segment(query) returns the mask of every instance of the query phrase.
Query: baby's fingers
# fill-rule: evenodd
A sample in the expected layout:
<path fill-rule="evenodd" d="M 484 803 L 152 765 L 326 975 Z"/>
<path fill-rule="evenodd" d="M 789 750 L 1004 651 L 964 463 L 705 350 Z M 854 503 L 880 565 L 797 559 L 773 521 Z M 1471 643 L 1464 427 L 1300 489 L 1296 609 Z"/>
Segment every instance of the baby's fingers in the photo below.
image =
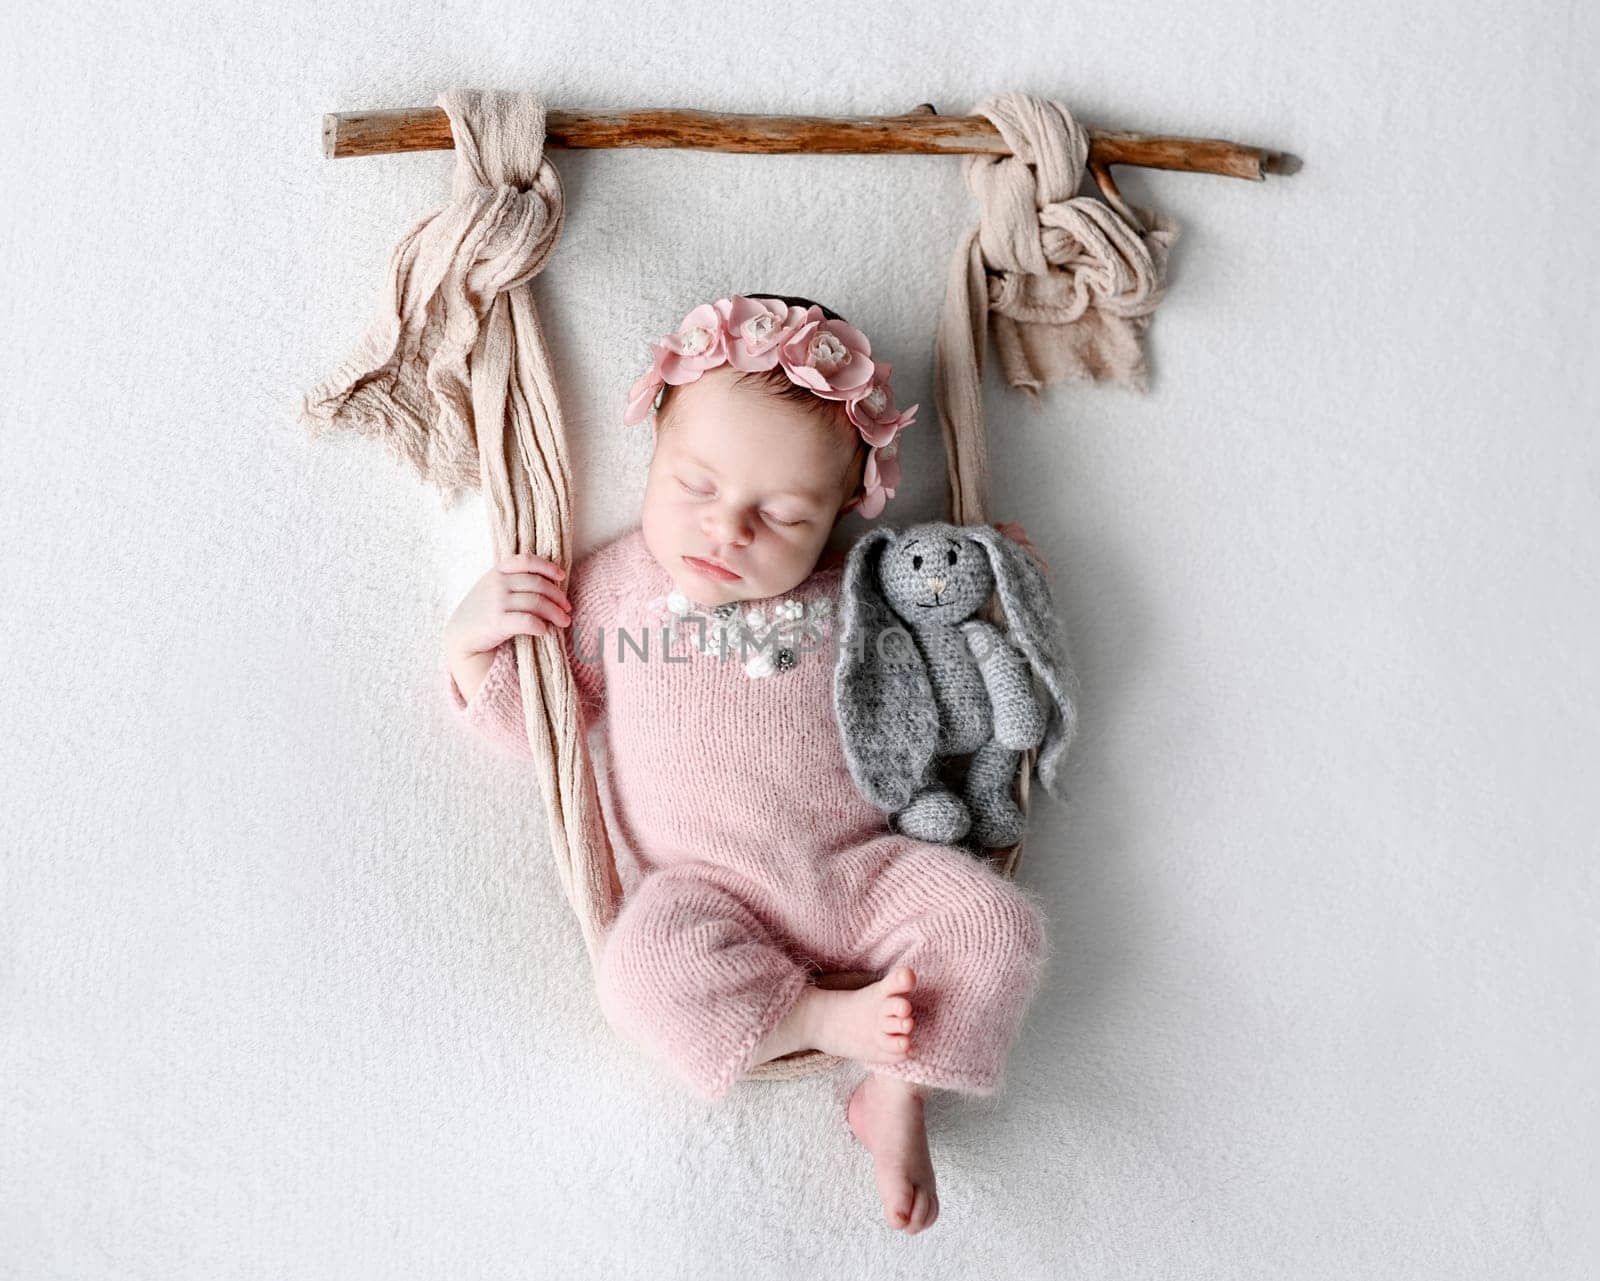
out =
<path fill-rule="evenodd" d="M 507 602 L 507 613 L 511 616 L 531 616 L 542 619 L 565 628 L 571 622 L 571 611 L 561 603 L 541 594 L 532 592 L 511 592 Z"/>
<path fill-rule="evenodd" d="M 524 594 L 531 595 L 536 594 L 544 596 L 556 601 L 570 612 L 570 603 L 562 587 L 537 574 L 529 572 L 504 574 L 501 580 L 509 595 Z"/>
<path fill-rule="evenodd" d="M 496 567 L 503 573 L 533 572 L 552 579 L 565 578 L 566 570 L 555 561 L 528 553 L 517 553 L 502 560 Z"/>

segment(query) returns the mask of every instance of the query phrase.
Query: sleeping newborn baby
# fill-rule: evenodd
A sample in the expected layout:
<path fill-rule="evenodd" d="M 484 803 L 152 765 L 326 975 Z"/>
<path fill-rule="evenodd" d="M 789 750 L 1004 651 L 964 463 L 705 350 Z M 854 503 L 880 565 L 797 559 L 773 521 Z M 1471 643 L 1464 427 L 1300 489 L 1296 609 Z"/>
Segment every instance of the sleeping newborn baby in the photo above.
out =
<path fill-rule="evenodd" d="M 887 1223 L 914 1234 L 932 1223 L 939 1209 L 923 1118 L 926 1088 L 992 1094 L 1048 959 L 1044 914 L 1032 895 L 965 851 L 900 835 L 858 791 L 847 767 L 832 701 L 832 622 L 843 565 L 824 550 L 836 522 L 851 509 L 875 517 L 894 491 L 897 438 L 915 411 L 896 412 L 886 375 L 860 332 L 810 300 L 761 295 L 726 298 L 693 309 L 676 332 L 651 345 L 655 363 L 633 388 L 626 422 L 654 413 L 654 443 L 639 525 L 579 560 L 568 577 L 551 561 L 515 555 L 489 571 L 459 605 L 446 630 L 451 698 L 470 724 L 510 751 L 529 753 L 511 636 L 560 627 L 587 724 L 603 735 L 612 824 L 634 862 L 596 974 L 604 1016 L 626 1039 L 712 1100 L 756 1064 L 814 1047 L 869 1069 L 846 1106 L 847 1125 L 871 1153 Z M 812 977 L 840 970 L 882 975 L 860 990 L 823 990 Z"/>

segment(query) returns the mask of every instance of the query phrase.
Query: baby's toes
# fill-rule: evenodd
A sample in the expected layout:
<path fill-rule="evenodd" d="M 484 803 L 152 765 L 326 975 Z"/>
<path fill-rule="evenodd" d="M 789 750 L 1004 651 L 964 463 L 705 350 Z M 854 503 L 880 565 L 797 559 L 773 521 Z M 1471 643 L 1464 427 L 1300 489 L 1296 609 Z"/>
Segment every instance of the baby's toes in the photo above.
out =
<path fill-rule="evenodd" d="M 916 1204 L 916 1188 L 909 1178 L 898 1172 L 891 1172 L 887 1176 L 880 1174 L 879 1186 L 887 1223 L 895 1229 L 908 1229 Z"/>
<path fill-rule="evenodd" d="M 888 998 L 883 1002 L 882 1011 L 887 1020 L 892 1024 L 893 1020 L 909 1017 L 912 1013 L 912 1004 L 905 996 L 893 996 Z"/>
<path fill-rule="evenodd" d="M 930 1188 L 919 1185 L 915 1190 L 913 1207 L 905 1229 L 910 1234 L 914 1234 L 928 1227 L 937 1216 L 938 1207 L 936 1195 Z"/>
<path fill-rule="evenodd" d="M 882 1052 L 891 1059 L 906 1057 L 910 1051 L 910 1036 L 905 1033 L 892 1033 L 886 1032 L 880 1034 L 878 1039 Z"/>

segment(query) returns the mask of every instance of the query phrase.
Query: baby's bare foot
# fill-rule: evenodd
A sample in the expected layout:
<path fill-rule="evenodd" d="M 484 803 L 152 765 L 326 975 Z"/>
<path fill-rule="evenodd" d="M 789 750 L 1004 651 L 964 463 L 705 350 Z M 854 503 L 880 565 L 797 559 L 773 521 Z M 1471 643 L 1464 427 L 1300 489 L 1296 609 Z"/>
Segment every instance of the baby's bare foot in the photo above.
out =
<path fill-rule="evenodd" d="M 817 1008 L 813 1044 L 823 1052 L 868 1063 L 904 1061 L 909 1056 L 914 1020 L 911 1003 L 907 995 L 915 986 L 916 976 L 909 966 L 898 965 L 882 979 L 856 991 L 829 992 Z"/>
<path fill-rule="evenodd" d="M 872 1074 L 859 1085 L 849 1100 L 847 1115 L 852 1130 L 873 1155 L 877 1185 L 888 1225 L 912 1235 L 931 1225 L 939 1213 L 939 1204 L 924 1123 L 924 1106 L 920 1088 L 896 1078 Z"/>

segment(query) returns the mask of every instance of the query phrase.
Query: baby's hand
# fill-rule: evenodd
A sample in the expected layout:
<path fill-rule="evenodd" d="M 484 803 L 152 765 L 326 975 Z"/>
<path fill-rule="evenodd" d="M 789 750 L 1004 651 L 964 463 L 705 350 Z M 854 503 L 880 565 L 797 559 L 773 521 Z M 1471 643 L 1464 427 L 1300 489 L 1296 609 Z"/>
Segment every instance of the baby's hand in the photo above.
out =
<path fill-rule="evenodd" d="M 551 624 L 564 628 L 571 623 L 571 606 L 558 581 L 565 577 L 565 570 L 553 561 L 521 552 L 505 559 L 485 574 L 464 597 L 446 626 L 444 637 L 447 651 L 455 658 L 491 652 L 508 638 L 518 634 L 545 635 Z"/>

